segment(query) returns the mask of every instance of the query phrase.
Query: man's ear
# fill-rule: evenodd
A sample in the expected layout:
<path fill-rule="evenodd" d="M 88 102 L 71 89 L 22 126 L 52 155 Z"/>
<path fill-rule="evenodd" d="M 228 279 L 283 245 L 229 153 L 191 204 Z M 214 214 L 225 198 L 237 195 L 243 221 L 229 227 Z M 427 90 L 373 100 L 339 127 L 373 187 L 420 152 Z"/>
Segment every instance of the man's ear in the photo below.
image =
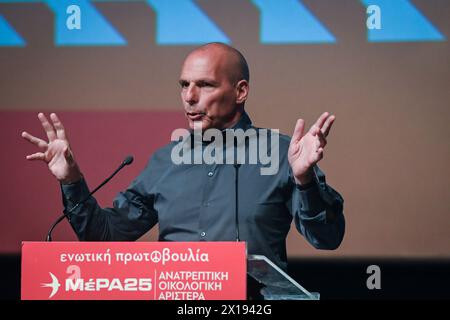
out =
<path fill-rule="evenodd" d="M 236 99 L 236 104 L 240 104 L 244 103 L 247 99 L 249 91 L 249 84 L 247 80 L 241 79 L 236 85 L 237 94 Z"/>

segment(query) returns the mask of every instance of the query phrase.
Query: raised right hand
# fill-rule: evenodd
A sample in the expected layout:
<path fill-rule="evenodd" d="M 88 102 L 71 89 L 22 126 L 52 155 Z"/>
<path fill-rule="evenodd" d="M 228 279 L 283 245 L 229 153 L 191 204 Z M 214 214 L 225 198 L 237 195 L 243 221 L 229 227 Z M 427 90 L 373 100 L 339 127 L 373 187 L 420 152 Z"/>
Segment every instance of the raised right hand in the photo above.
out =
<path fill-rule="evenodd" d="M 65 184 L 77 182 L 81 179 L 82 175 L 70 147 L 63 125 L 55 113 L 50 114 L 51 124 L 47 119 L 43 113 L 39 113 L 38 117 L 47 135 L 48 142 L 34 136 L 26 132 L 22 132 L 22 137 L 38 147 L 42 151 L 26 156 L 26 159 L 31 160 L 41 160 L 47 163 L 50 172 L 55 176 L 57 180 Z"/>

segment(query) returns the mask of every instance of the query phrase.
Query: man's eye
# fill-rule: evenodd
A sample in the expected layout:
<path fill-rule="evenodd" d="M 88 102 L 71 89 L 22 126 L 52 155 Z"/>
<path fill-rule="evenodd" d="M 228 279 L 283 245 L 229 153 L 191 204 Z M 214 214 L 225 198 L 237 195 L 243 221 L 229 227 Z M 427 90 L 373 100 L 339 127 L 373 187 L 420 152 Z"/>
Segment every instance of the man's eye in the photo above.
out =
<path fill-rule="evenodd" d="M 188 82 L 180 82 L 181 89 L 182 88 L 187 88 L 189 86 Z"/>

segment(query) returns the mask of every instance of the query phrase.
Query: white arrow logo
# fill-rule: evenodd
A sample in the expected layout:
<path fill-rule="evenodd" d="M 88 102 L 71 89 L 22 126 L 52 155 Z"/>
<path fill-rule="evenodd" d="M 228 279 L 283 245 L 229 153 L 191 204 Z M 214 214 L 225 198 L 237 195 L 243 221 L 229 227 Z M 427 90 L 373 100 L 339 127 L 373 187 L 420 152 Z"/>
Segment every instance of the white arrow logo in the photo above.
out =
<path fill-rule="evenodd" d="M 57 292 L 60 286 L 60 284 L 58 280 L 55 275 L 54 275 L 50 272 L 49 272 L 51 279 L 52 277 L 52 282 L 50 283 L 42 283 L 41 286 L 44 287 L 48 287 L 52 288 L 51 295 L 50 293 L 49 299 L 53 297 Z"/>

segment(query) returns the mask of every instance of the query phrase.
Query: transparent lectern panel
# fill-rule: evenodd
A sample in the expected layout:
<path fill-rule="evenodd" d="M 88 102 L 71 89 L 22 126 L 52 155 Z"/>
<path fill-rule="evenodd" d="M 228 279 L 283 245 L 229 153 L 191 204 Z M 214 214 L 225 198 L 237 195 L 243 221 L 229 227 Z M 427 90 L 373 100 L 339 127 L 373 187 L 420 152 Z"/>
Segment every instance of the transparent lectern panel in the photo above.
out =
<path fill-rule="evenodd" d="M 313 292 L 309 292 L 288 275 L 281 269 L 266 257 L 261 255 L 248 255 L 248 269 L 247 271 L 248 275 L 258 282 L 261 286 L 260 293 L 264 300 L 319 300 L 321 294 Z"/>

